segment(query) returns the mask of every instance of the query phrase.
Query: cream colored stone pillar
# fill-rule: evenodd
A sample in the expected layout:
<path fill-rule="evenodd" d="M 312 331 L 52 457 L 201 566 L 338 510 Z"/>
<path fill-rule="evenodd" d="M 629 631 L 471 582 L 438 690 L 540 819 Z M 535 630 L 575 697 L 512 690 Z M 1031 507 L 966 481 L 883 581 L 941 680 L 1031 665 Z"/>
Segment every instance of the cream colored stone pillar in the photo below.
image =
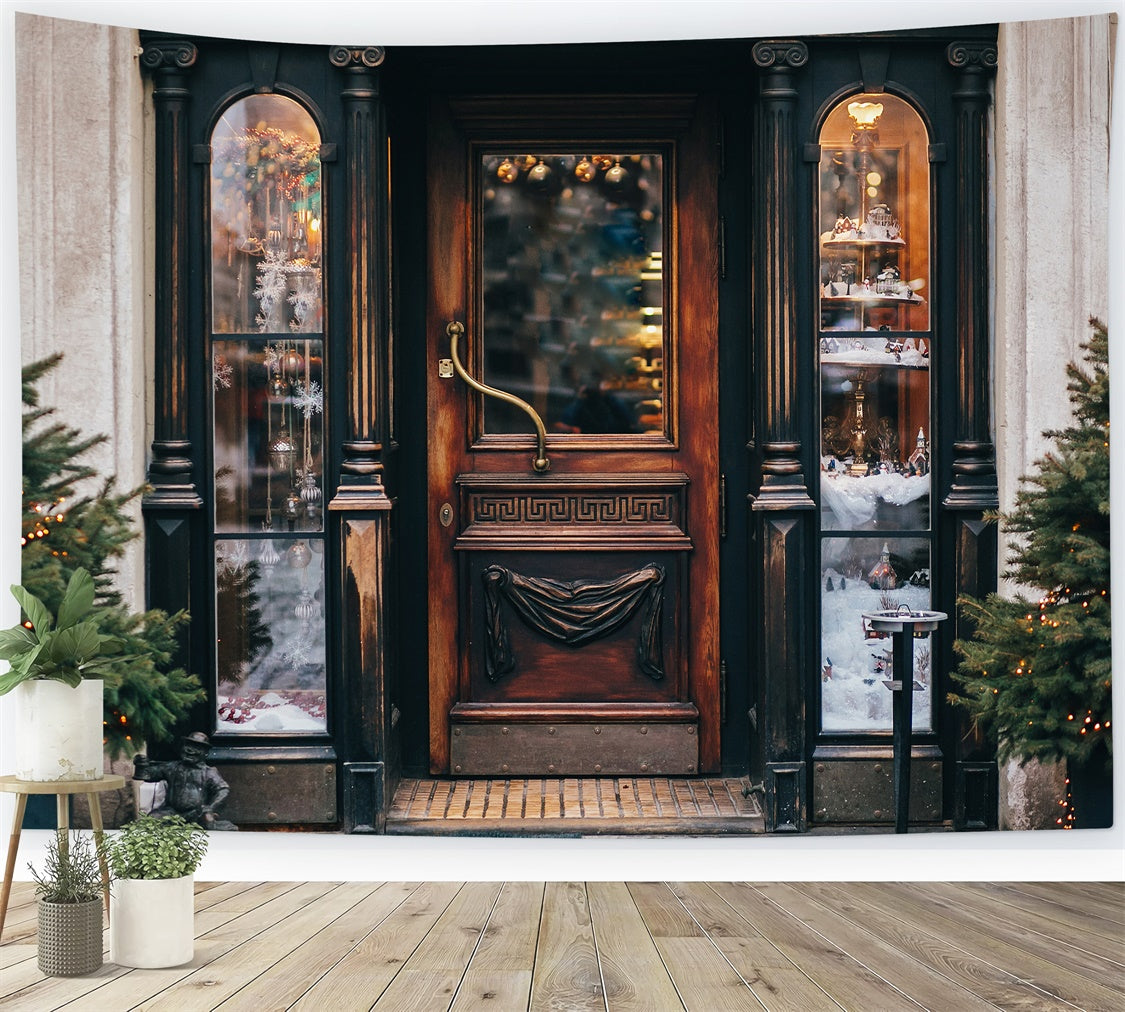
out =
<path fill-rule="evenodd" d="M 995 115 L 995 332 L 994 366 L 997 469 L 1001 507 L 1011 509 L 1020 479 L 1047 447 L 1041 432 L 1068 424 L 1070 413 L 1065 365 L 1081 358 L 1080 344 L 1090 336 L 1089 316 L 1106 318 L 1108 299 L 1108 152 L 1112 38 L 1109 15 L 1095 17 L 1006 23 L 999 28 Z M 1030 829 L 1053 825 L 1060 798 L 1066 798 L 1062 772 L 1057 766 L 1033 764 L 1001 770 L 1000 824 L 1010 829 Z M 1006 540 L 1001 536 L 1001 567 L 1007 554 Z"/>
<path fill-rule="evenodd" d="M 15 18 L 17 169 L 21 356 L 24 364 L 61 350 L 64 362 L 39 383 L 42 404 L 57 408 L 56 419 L 87 434 L 105 433 L 109 442 L 91 450 L 85 460 L 103 476 L 116 475 L 120 489 L 134 488 L 145 480 L 146 428 L 145 320 L 148 276 L 144 260 L 144 91 L 137 65 L 138 37 L 135 31 L 73 21 L 19 14 Z M 143 606 L 143 552 L 138 543 L 119 565 L 119 586 L 128 602 Z"/>

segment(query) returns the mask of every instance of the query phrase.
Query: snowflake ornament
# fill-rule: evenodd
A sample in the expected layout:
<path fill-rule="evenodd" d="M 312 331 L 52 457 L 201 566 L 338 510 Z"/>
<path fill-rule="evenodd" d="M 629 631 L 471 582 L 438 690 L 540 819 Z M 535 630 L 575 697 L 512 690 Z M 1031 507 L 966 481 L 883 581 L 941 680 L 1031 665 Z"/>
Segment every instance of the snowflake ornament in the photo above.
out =
<path fill-rule="evenodd" d="M 225 389 L 230 389 L 232 385 L 233 372 L 233 368 L 223 357 L 219 356 L 214 359 L 213 364 L 213 379 L 216 390 Z"/>
<path fill-rule="evenodd" d="M 307 386 L 298 380 L 294 385 L 295 392 L 292 398 L 293 407 L 303 413 L 305 419 L 309 419 L 314 414 L 322 413 L 323 407 L 323 391 L 318 381 L 310 381 Z"/>

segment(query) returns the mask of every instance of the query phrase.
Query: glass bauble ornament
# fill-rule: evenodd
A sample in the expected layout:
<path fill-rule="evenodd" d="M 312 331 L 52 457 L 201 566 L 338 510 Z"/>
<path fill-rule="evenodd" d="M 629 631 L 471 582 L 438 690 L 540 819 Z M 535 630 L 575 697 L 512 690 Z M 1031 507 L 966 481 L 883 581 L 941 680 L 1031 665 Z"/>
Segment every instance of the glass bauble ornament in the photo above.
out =
<path fill-rule="evenodd" d="M 536 190 L 544 190 L 550 185 L 552 173 L 551 169 L 546 163 L 539 161 L 528 173 L 527 182 L 529 187 Z"/>
<path fill-rule="evenodd" d="M 268 570 L 273 568 L 280 560 L 280 555 L 274 543 L 273 539 L 264 539 L 260 543 L 258 555 L 258 561 L 261 566 Z"/>
<path fill-rule="evenodd" d="M 619 163 L 615 163 L 615 165 L 607 171 L 604 177 L 606 188 L 613 192 L 618 193 L 625 189 L 629 176 L 628 172 Z"/>
<path fill-rule="evenodd" d="M 311 561 L 312 557 L 312 553 L 306 541 L 301 540 L 293 543 L 287 551 L 286 557 L 288 565 L 293 568 L 300 569 L 307 568 Z"/>
<path fill-rule="evenodd" d="M 286 499 L 283 507 L 283 511 L 286 518 L 290 520 L 296 520 L 300 516 L 303 509 L 303 504 L 300 496 L 295 490 L 290 492 Z"/>
<path fill-rule="evenodd" d="M 316 615 L 319 609 L 315 601 L 311 592 L 307 590 L 302 590 L 297 603 L 294 608 L 294 613 L 297 618 L 303 621 L 308 621 Z"/>
<path fill-rule="evenodd" d="M 296 447 L 287 428 L 283 427 L 278 434 L 267 446 L 267 453 L 271 467 L 278 471 L 287 471 L 291 467 L 296 451 Z"/>
<path fill-rule="evenodd" d="M 279 372 L 274 372 L 271 376 L 269 382 L 269 395 L 275 399 L 287 396 L 289 392 L 289 382 L 283 378 Z"/>
<path fill-rule="evenodd" d="M 322 499 L 322 491 L 316 474 L 310 470 L 305 472 L 300 488 L 300 498 L 310 509 L 319 506 Z"/>
<path fill-rule="evenodd" d="M 587 158 L 583 157 L 576 165 L 574 171 L 574 176 L 578 181 L 586 183 L 591 182 L 595 176 L 595 170 L 593 165 Z"/>

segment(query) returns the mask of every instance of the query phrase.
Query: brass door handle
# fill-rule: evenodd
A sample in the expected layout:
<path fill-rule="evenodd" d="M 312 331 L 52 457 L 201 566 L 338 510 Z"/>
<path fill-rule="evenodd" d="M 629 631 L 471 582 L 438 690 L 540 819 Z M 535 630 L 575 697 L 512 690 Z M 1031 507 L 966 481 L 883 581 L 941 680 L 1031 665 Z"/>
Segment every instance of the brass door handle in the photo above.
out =
<path fill-rule="evenodd" d="M 447 324 L 446 331 L 450 339 L 450 355 L 455 370 L 460 378 L 473 389 L 481 393 L 515 405 L 528 414 L 535 426 L 537 439 L 537 455 L 532 461 L 533 469 L 538 472 L 546 472 L 551 465 L 545 451 L 546 432 L 544 424 L 540 416 L 530 404 L 515 395 L 481 383 L 468 374 L 459 358 L 457 349 L 458 339 L 464 332 L 465 328 L 460 322 L 454 321 Z"/>

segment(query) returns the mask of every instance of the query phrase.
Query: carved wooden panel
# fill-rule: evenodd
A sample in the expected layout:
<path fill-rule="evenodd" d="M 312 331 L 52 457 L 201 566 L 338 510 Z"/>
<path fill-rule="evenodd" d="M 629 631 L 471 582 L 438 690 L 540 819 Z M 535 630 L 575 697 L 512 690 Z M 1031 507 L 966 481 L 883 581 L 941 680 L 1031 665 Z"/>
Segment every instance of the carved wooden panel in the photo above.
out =
<path fill-rule="evenodd" d="M 523 479 L 519 476 L 467 474 L 458 476 L 463 529 L 454 546 L 459 549 L 499 547 L 564 545 L 573 548 L 587 544 L 600 547 L 617 546 L 635 548 L 639 540 L 653 550 L 686 549 L 692 545 L 685 530 L 687 475 L 657 475 L 588 474 L 559 479 Z"/>
<path fill-rule="evenodd" d="M 679 553 L 654 557 L 634 552 L 540 552 L 496 553 L 489 551 L 463 554 L 463 626 L 467 647 L 466 681 L 459 694 L 461 701 L 546 703 L 673 702 L 684 692 L 683 593 L 684 565 Z"/>

